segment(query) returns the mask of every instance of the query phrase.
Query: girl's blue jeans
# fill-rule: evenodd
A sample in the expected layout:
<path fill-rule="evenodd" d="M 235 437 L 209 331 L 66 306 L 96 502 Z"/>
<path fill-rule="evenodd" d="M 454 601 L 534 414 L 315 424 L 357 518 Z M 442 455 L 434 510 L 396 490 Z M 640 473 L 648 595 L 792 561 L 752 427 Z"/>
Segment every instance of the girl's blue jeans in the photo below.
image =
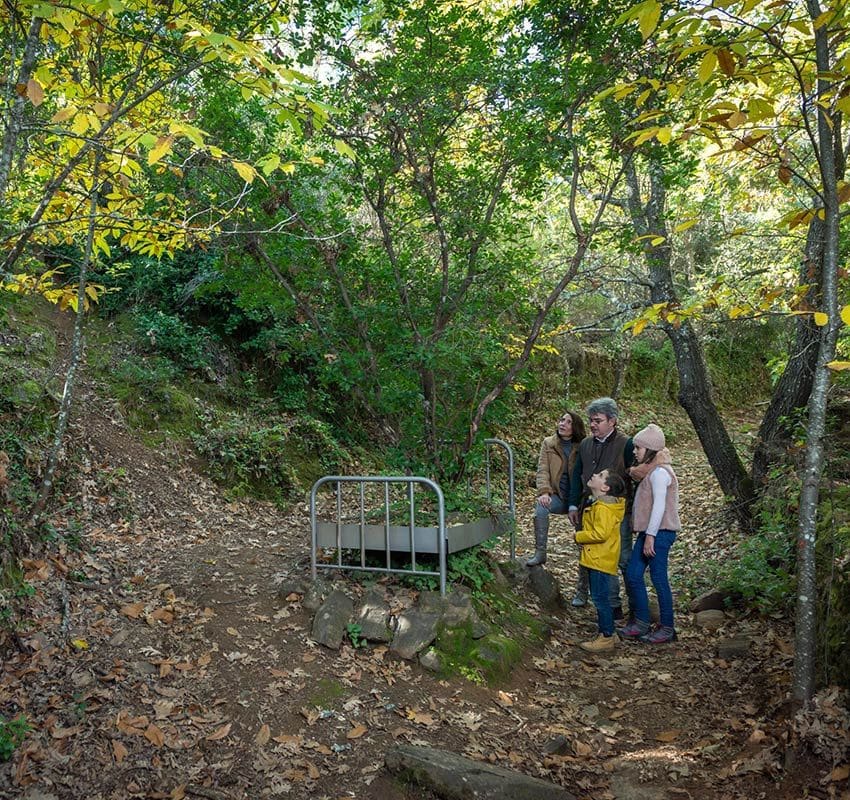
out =
<path fill-rule="evenodd" d="M 613 611 L 611 606 L 609 593 L 611 576 L 596 569 L 588 568 L 589 587 L 592 600 L 596 608 L 599 632 L 607 636 L 612 636 L 614 632 L 614 626 Z"/>
<path fill-rule="evenodd" d="M 655 557 L 647 558 L 643 552 L 646 533 L 640 533 L 634 544 L 626 571 L 626 578 L 629 596 L 635 616 L 638 620 L 649 623 L 650 618 L 648 598 L 644 577 L 647 567 L 658 598 L 660 625 L 674 628 L 673 601 L 668 575 L 668 560 L 670 550 L 676 538 L 676 531 L 662 529 L 658 531 L 655 540 Z"/>

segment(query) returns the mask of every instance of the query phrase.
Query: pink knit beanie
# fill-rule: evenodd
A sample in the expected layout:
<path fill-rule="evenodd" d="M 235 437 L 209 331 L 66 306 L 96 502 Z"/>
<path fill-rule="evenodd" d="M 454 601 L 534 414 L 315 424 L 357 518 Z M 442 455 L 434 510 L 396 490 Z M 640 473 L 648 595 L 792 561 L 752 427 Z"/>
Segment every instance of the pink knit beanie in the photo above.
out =
<path fill-rule="evenodd" d="M 654 424 L 650 424 L 633 436 L 633 444 L 655 451 L 661 451 L 665 446 L 665 437 L 663 432 L 660 427 Z"/>

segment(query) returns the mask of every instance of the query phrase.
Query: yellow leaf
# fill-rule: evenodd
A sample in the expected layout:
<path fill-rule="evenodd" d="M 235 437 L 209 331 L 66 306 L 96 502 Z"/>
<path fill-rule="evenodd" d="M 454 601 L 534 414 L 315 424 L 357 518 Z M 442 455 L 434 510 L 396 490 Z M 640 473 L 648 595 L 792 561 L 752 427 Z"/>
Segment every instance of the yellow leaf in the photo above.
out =
<path fill-rule="evenodd" d="M 160 137 L 153 148 L 149 151 L 147 161 L 148 165 L 153 165 L 163 158 L 165 155 L 171 151 L 174 139 L 171 135 Z"/>
<path fill-rule="evenodd" d="M 846 325 L 850 326 L 850 305 L 845 305 L 841 310 L 840 315 L 842 320 Z"/>
<path fill-rule="evenodd" d="M 835 371 L 844 371 L 850 369 L 850 361 L 834 361 L 827 363 L 827 367 Z"/>
<path fill-rule="evenodd" d="M 650 241 L 650 245 L 654 247 L 658 246 L 666 241 L 666 237 L 662 236 L 654 236 Z"/>
<path fill-rule="evenodd" d="M 346 738 L 350 739 L 354 739 L 362 737 L 368 730 L 365 726 L 361 725 L 357 725 L 349 730 L 346 735 Z"/>
<path fill-rule="evenodd" d="M 249 164 L 239 161 L 234 161 L 232 164 L 234 168 L 242 179 L 248 184 L 252 183 L 257 174 L 254 168 Z"/>
<path fill-rule="evenodd" d="M 717 55 L 713 50 L 709 50 L 704 55 L 699 68 L 697 76 L 700 83 L 704 84 L 708 81 L 717 65 Z"/>
<path fill-rule="evenodd" d="M 356 160 L 356 153 L 343 139 L 334 139 L 334 148 L 342 155 L 347 157 L 352 160 Z"/>
<path fill-rule="evenodd" d="M 833 8 L 833 10 L 829 10 L 822 13 L 813 21 L 813 28 L 816 32 L 824 25 L 828 23 L 835 16 L 836 12 Z"/>
<path fill-rule="evenodd" d="M 85 650 L 89 648 L 89 645 L 87 641 L 83 639 L 72 639 L 71 642 L 72 646 L 79 650 Z"/>
<path fill-rule="evenodd" d="M 693 218 L 695 219 L 688 220 L 676 226 L 673 231 L 675 233 L 679 233 L 689 229 L 698 223 L 699 219 Z"/>
<path fill-rule="evenodd" d="M 632 330 L 633 336 L 637 336 L 644 330 L 648 323 L 647 319 L 639 319 L 634 325 Z"/>
<path fill-rule="evenodd" d="M 658 24 L 661 13 L 661 5 L 655 0 L 646 0 L 641 5 L 637 18 L 640 31 L 644 40 L 648 39 L 650 35 L 654 32 Z"/>
<path fill-rule="evenodd" d="M 828 324 L 829 318 L 827 314 L 822 312 L 815 312 L 813 316 L 814 320 L 816 326 L 822 327 Z"/>
<path fill-rule="evenodd" d="M 657 132 L 656 137 L 658 141 L 662 144 L 669 144 L 671 140 L 672 136 L 672 131 L 670 127 L 660 127 Z"/>

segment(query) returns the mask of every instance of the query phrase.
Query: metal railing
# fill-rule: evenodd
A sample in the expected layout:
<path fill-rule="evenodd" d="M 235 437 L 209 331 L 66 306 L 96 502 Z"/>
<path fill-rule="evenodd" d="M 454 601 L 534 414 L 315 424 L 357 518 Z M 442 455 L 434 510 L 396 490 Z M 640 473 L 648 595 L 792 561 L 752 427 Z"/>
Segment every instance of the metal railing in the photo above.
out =
<path fill-rule="evenodd" d="M 445 596 L 446 584 L 446 565 L 447 555 L 444 495 L 438 484 L 428 478 L 416 476 L 326 476 L 316 481 L 310 494 L 310 508 L 312 539 L 311 556 L 311 576 L 315 580 L 318 569 L 356 569 L 369 572 L 400 573 L 439 577 L 441 594 Z M 414 491 L 414 484 L 420 484 L 432 490 L 437 499 L 437 515 L 436 544 L 440 571 L 418 570 L 416 560 L 416 535 Z M 390 521 L 390 485 L 395 483 L 406 484 L 409 510 L 408 541 L 412 561 L 410 568 L 396 568 L 391 565 L 391 538 L 393 531 Z M 367 483 L 384 484 L 384 546 L 386 561 L 383 567 L 367 566 L 366 561 L 367 526 L 365 504 L 365 487 Z M 336 562 L 319 563 L 317 559 L 318 543 L 318 524 L 316 508 L 316 497 L 318 489 L 329 483 L 336 484 Z M 342 483 L 354 483 L 359 484 L 360 511 L 358 544 L 360 553 L 360 562 L 357 566 L 343 562 Z"/>
<path fill-rule="evenodd" d="M 446 593 L 448 546 L 444 495 L 439 485 L 429 478 L 418 476 L 325 476 L 315 482 L 310 493 L 311 543 L 311 576 L 315 580 L 319 569 L 345 569 L 369 572 L 410 574 L 438 577 L 441 595 Z M 485 439 L 486 499 L 491 500 L 491 474 L 490 451 L 494 445 L 506 453 L 508 464 L 508 509 L 510 517 L 510 553 L 512 560 L 516 555 L 514 459 L 511 446 L 499 439 Z M 431 491 L 437 497 L 436 526 L 424 527 L 416 525 L 416 507 L 414 489 L 417 485 Z M 320 524 L 317 513 L 317 492 L 328 483 L 335 486 L 335 522 L 330 525 L 321 522 L 322 540 L 320 544 Z M 405 525 L 391 524 L 390 488 L 394 484 L 406 485 L 407 521 Z M 371 484 L 383 487 L 383 525 L 367 522 L 366 487 Z M 359 510 L 356 523 L 345 523 L 343 517 L 343 487 L 347 484 L 357 485 Z M 437 554 L 439 571 L 417 568 L 417 552 Z M 392 551 L 411 552 L 410 567 L 392 567 Z M 384 552 L 384 566 L 367 565 L 367 550 Z M 336 548 L 336 560 L 318 562 L 318 552 L 321 547 Z M 359 551 L 359 563 L 343 562 L 343 550 Z M 470 546 L 459 533 L 454 549 Z"/>

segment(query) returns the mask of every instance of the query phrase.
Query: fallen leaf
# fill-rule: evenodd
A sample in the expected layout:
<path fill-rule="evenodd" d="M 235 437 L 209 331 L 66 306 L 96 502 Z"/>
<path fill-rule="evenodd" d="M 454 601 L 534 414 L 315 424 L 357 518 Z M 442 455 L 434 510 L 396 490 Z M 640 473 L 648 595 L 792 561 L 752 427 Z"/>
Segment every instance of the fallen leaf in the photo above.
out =
<path fill-rule="evenodd" d="M 408 708 L 406 712 L 406 718 L 417 724 L 429 726 L 435 724 L 435 719 L 431 714 L 423 712 L 417 709 L 412 709 Z"/>
<path fill-rule="evenodd" d="M 314 764 L 310 762 L 306 762 L 307 764 L 308 775 L 311 779 L 315 780 L 319 778 L 321 774 L 318 768 Z"/>
<path fill-rule="evenodd" d="M 63 739 L 68 738 L 82 731 L 83 727 L 82 725 L 76 725 L 76 726 L 65 728 L 53 728 L 51 731 L 51 736 L 56 739 Z"/>
<path fill-rule="evenodd" d="M 232 723 L 227 723 L 213 733 L 206 737 L 206 741 L 217 741 L 223 739 L 228 736 L 232 725 Z"/>
<path fill-rule="evenodd" d="M 112 746 L 113 752 L 116 762 L 120 764 L 128 754 L 128 750 L 124 744 L 118 740 L 112 740 Z"/>
<path fill-rule="evenodd" d="M 513 699 L 510 695 L 503 691 L 499 691 L 496 698 L 495 702 L 499 705 L 506 708 L 508 707 L 512 707 L 514 703 Z"/>
<path fill-rule="evenodd" d="M 187 784 L 180 784 L 172 790 L 169 796 L 170 800 L 183 800 L 186 796 L 186 788 Z"/>
<path fill-rule="evenodd" d="M 300 595 L 294 592 L 289 593 L 285 598 L 287 602 L 295 602 L 300 599 Z"/>
<path fill-rule="evenodd" d="M 145 605 L 143 602 L 136 602 L 138 603 L 128 604 L 120 608 L 120 613 L 123 615 L 133 619 L 138 619 L 141 615 Z"/>
<path fill-rule="evenodd" d="M 239 632 L 236 628 L 232 627 L 227 627 L 226 629 L 227 633 L 233 636 L 239 636 Z"/>
<path fill-rule="evenodd" d="M 585 757 L 590 755 L 593 749 L 587 744 L 576 739 L 573 743 L 573 750 L 576 756 Z"/>
<path fill-rule="evenodd" d="M 162 622 L 165 624 L 172 624 L 175 615 L 170 610 L 163 608 L 159 608 L 152 612 L 150 616 L 151 618 Z"/>
<path fill-rule="evenodd" d="M 89 648 L 88 642 L 84 639 L 74 639 L 70 642 L 73 647 L 79 650 L 85 650 Z"/>
<path fill-rule="evenodd" d="M 627 713 L 625 709 L 621 709 L 613 712 L 608 715 L 610 720 L 614 720 L 618 719 L 622 717 Z"/>
<path fill-rule="evenodd" d="M 151 723 L 144 732 L 144 736 L 156 747 L 162 747 L 164 743 L 164 734 L 162 730 L 152 723 Z"/>
<path fill-rule="evenodd" d="M 673 730 L 664 731 L 656 735 L 655 740 L 662 742 L 672 742 L 678 737 L 681 732 L 680 730 L 672 729 Z"/>
<path fill-rule="evenodd" d="M 349 730 L 346 735 L 346 738 L 350 739 L 354 739 L 359 738 L 365 734 L 368 730 L 365 726 L 361 725 L 357 725 Z"/>
<path fill-rule="evenodd" d="M 255 737 L 255 743 L 259 746 L 265 746 L 271 738 L 270 728 L 268 724 L 263 724 L 259 730 Z"/>
<path fill-rule="evenodd" d="M 850 764 L 844 764 L 833 769 L 829 776 L 831 781 L 836 782 L 846 780 L 850 775 Z"/>

